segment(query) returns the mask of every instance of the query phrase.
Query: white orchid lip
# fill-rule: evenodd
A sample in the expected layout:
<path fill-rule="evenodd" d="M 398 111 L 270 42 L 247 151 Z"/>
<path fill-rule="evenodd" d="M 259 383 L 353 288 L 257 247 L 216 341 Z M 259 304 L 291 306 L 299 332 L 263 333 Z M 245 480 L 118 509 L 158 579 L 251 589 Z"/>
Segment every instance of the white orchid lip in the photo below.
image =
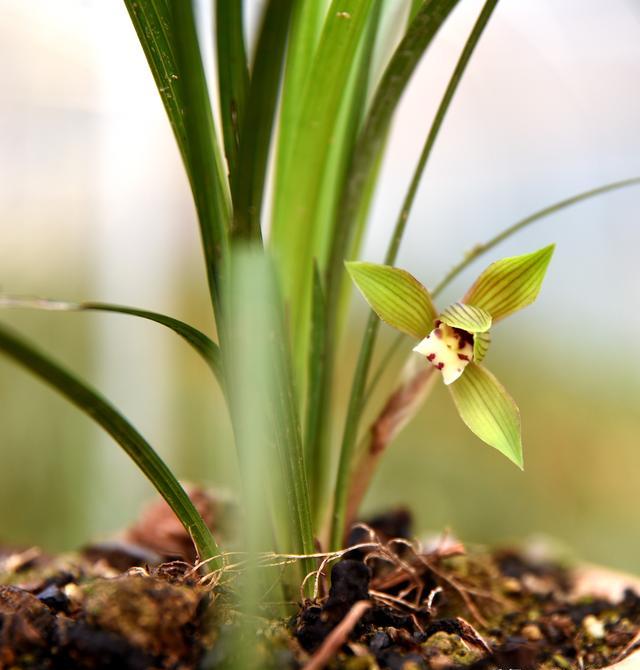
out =
<path fill-rule="evenodd" d="M 473 359 L 473 335 L 460 329 L 449 326 L 437 320 L 431 333 L 414 347 L 414 351 L 424 356 L 431 364 L 442 372 L 444 384 L 448 385 L 457 380 L 462 374 L 465 368 Z"/>

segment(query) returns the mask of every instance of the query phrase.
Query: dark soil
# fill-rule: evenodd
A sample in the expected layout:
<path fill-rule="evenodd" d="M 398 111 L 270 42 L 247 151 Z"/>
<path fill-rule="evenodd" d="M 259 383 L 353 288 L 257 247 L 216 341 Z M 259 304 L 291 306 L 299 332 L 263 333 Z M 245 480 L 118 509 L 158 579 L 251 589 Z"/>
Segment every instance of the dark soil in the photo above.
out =
<path fill-rule="evenodd" d="M 486 669 L 510 668 L 545 670 L 602 668 L 632 653 L 640 630 L 640 596 L 629 589 L 618 604 L 595 598 L 572 598 L 572 572 L 559 564 L 533 560 L 519 551 L 470 552 L 452 541 L 426 551 L 408 541 L 411 521 L 405 512 L 381 516 L 353 533 L 348 546 L 360 546 L 325 566 L 332 579 L 319 578 L 317 597 L 297 605 L 297 613 L 289 619 L 253 618 L 250 625 L 237 613 L 227 587 L 212 586 L 187 562 L 168 559 L 157 536 L 151 546 L 123 541 L 93 546 L 75 555 L 48 557 L 36 551 L 0 551 L 0 670 L 36 669 L 43 670 L 104 668 L 198 670 L 239 667 L 290 668 L 327 668 L 351 670 Z M 249 667 L 237 659 L 238 650 L 248 646 L 258 653 Z"/>

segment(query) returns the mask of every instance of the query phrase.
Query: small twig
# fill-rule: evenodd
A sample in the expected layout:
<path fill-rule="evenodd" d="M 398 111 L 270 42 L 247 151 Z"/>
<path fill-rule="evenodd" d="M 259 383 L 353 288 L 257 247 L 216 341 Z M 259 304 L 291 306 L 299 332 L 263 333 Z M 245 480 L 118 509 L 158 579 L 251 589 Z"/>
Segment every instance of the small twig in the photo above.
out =
<path fill-rule="evenodd" d="M 448 575 L 444 572 L 438 569 L 424 556 L 416 556 L 431 572 L 443 581 L 450 585 L 460 596 L 471 614 L 482 626 L 486 626 L 487 622 L 478 609 L 469 594 L 469 590 L 465 586 L 458 583 L 456 579 Z"/>
<path fill-rule="evenodd" d="M 369 594 L 378 599 L 385 601 L 385 604 L 391 603 L 399 605 L 412 611 L 420 611 L 420 607 L 413 604 L 398 596 L 395 596 L 378 591 L 369 589 Z"/>
<path fill-rule="evenodd" d="M 3 570 L 9 573 L 13 573 L 17 572 L 25 567 L 34 560 L 41 556 L 41 550 L 37 547 L 32 547 L 20 553 L 14 553 L 8 556 L 2 561 L 0 563 L 3 567 Z"/>
<path fill-rule="evenodd" d="M 435 596 L 442 592 L 444 590 L 439 586 L 438 586 L 431 591 L 428 596 L 426 605 L 427 609 L 431 612 L 433 609 L 433 602 L 435 598 Z"/>
<path fill-rule="evenodd" d="M 320 647 L 311 658 L 304 667 L 303 670 L 321 670 L 331 661 L 342 645 L 346 643 L 349 635 L 364 614 L 372 606 L 369 601 L 363 600 L 355 603 L 344 618 L 331 632 L 325 639 Z"/>
<path fill-rule="evenodd" d="M 461 637 L 470 643 L 481 648 L 490 655 L 492 652 L 491 648 L 485 640 L 471 624 L 461 617 L 456 617 L 456 619 L 461 626 L 462 630 L 462 634 Z"/>

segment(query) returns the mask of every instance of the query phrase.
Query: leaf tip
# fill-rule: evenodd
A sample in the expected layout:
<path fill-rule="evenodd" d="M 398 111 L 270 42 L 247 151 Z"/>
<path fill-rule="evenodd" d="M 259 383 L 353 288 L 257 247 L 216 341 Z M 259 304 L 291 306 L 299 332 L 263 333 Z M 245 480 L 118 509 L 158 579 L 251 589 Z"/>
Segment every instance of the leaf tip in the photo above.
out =
<path fill-rule="evenodd" d="M 545 259 L 547 263 L 549 263 L 554 253 L 556 247 L 556 243 L 552 243 L 539 250 L 540 256 Z"/>
<path fill-rule="evenodd" d="M 524 466 L 523 451 L 521 442 L 520 442 L 517 450 L 514 455 L 509 457 L 509 461 L 510 460 L 517 466 L 520 471 L 524 472 Z"/>

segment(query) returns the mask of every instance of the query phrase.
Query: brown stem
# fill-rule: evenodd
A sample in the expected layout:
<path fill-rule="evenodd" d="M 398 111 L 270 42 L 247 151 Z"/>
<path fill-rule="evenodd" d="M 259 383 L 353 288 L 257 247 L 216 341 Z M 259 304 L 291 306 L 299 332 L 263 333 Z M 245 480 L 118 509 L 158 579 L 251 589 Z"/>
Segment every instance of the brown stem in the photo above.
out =
<path fill-rule="evenodd" d="M 379 461 L 386 448 L 397 436 L 415 415 L 432 388 L 437 377 L 434 373 L 435 368 L 425 365 L 420 361 L 421 366 L 417 373 L 405 374 L 403 380 L 391 395 L 378 416 L 372 424 L 361 441 L 358 451 L 360 455 L 353 471 L 347 501 L 346 528 L 350 528 L 355 519 L 364 496 L 368 488 Z"/>
<path fill-rule="evenodd" d="M 371 602 L 366 600 L 362 600 L 355 603 L 344 618 L 331 632 L 325 639 L 321 646 L 315 653 L 304 667 L 303 670 L 320 670 L 326 666 L 334 657 L 337 652 L 346 642 L 350 633 L 364 614 L 371 606 Z"/>

